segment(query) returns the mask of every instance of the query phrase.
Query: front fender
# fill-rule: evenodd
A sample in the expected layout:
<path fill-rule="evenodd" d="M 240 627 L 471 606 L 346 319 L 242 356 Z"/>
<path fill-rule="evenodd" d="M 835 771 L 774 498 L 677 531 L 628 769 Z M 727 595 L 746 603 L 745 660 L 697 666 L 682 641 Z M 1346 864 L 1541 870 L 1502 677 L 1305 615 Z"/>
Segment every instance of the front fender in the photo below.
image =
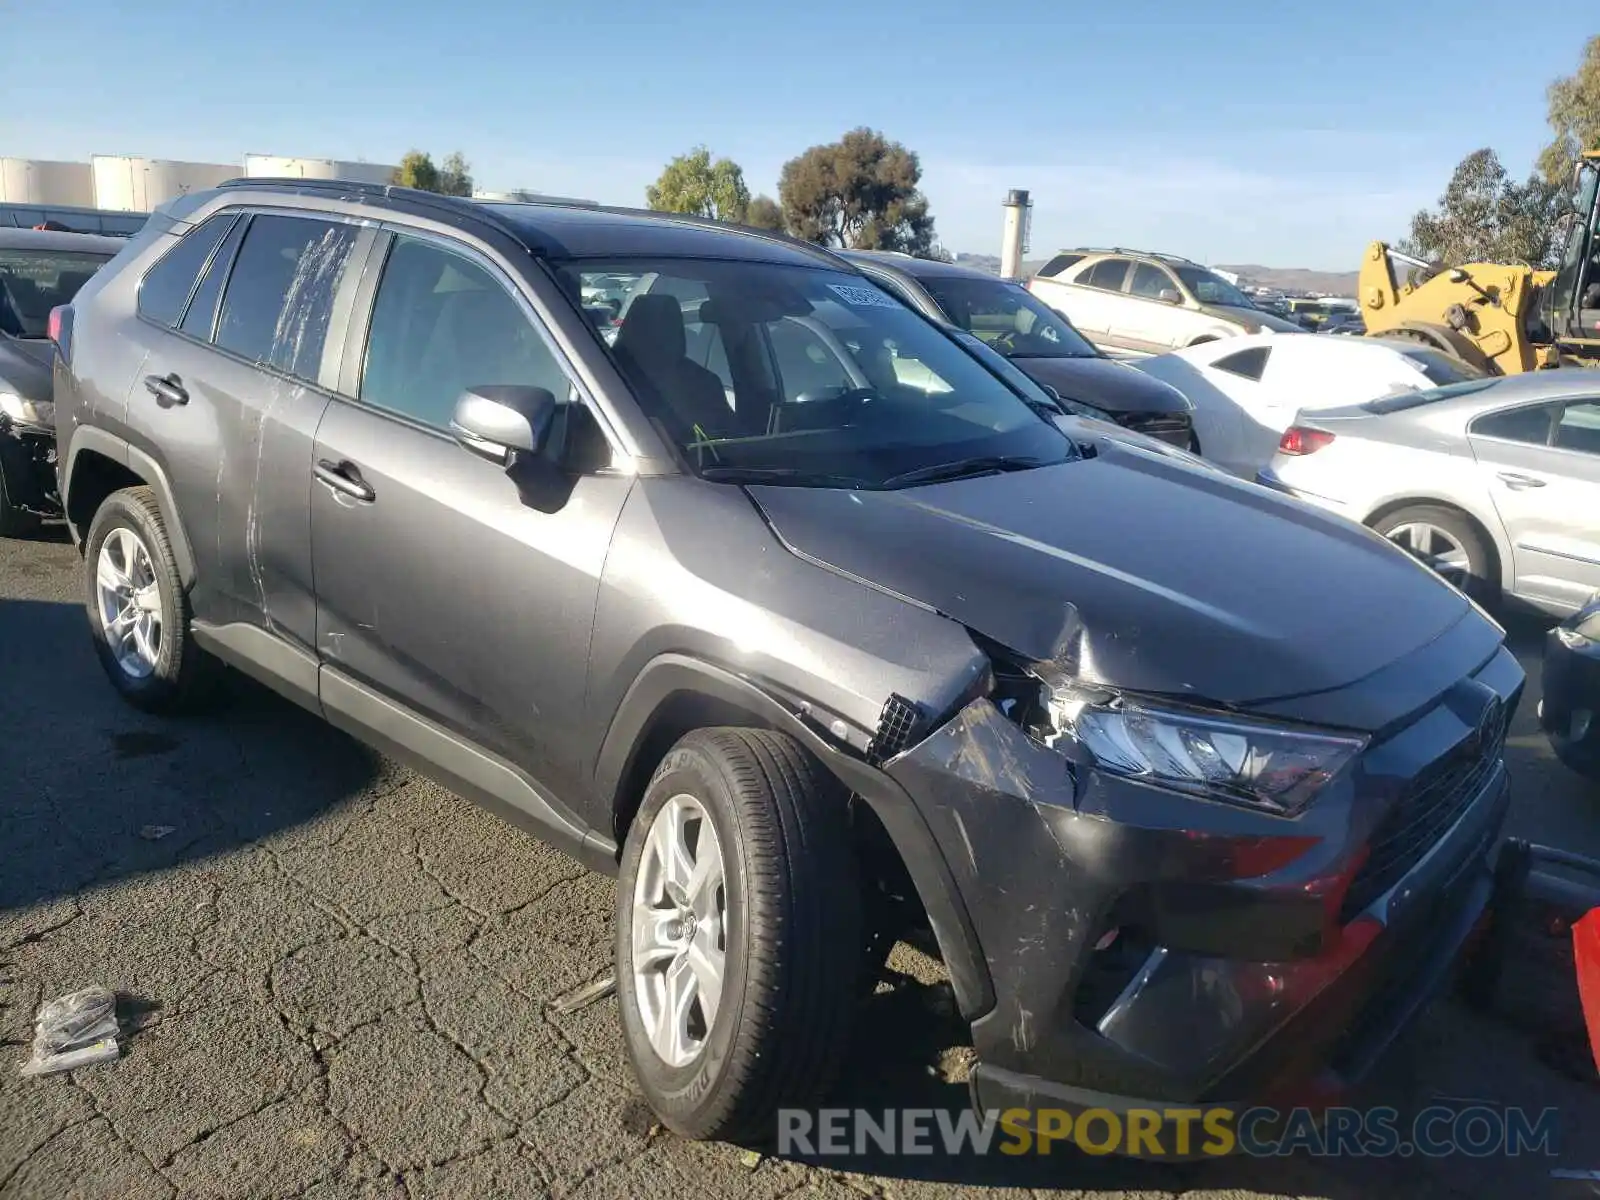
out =
<path fill-rule="evenodd" d="M 960 1011 L 969 1021 L 992 1009 L 995 1000 L 992 982 L 968 913 L 945 856 L 917 805 L 894 779 L 827 738 L 801 716 L 800 705 L 722 667 L 681 654 L 663 654 L 647 663 L 623 698 L 602 743 L 594 769 L 595 795 L 616 807 L 658 713 L 676 697 L 689 693 L 745 712 L 799 741 L 848 789 L 868 803 L 895 844 L 923 904 L 951 978 Z"/>

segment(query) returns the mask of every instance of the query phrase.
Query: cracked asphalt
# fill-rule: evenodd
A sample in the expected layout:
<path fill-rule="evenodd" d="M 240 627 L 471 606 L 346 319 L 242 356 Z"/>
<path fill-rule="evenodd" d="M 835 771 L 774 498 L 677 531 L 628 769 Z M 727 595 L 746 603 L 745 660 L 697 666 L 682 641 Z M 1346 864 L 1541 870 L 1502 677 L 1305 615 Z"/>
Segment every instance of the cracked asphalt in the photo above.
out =
<path fill-rule="evenodd" d="M 1552 1166 L 1599 1168 L 1600 1091 L 1541 1063 L 1527 1034 L 1443 1000 L 1425 1015 L 1373 1085 L 1372 1099 L 1414 1109 L 1446 1096 L 1561 1110 L 1558 1158 L 1229 1161 L 1182 1165 L 1137 1163 L 1058 1152 L 1048 1158 L 910 1158 L 796 1163 L 735 1146 L 687 1144 L 657 1128 L 631 1086 L 610 998 L 563 1016 L 549 1003 L 609 970 L 611 883 L 241 679 L 214 714 L 177 722 L 144 716 L 120 704 L 102 677 L 86 636 L 76 551 L 50 533 L 40 542 L 0 542 L 0 1198 L 398 1197 L 977 1196 L 1299 1197 L 1589 1195 L 1550 1178 Z M 961 1108 L 967 1059 L 938 965 L 901 946 L 877 995 L 864 1002 L 856 1046 L 836 1103 Z M 1514 831 L 1583 852 L 1600 853 L 1600 793 L 1555 765 L 1533 727 L 1538 629 L 1513 628 L 1533 683 L 1513 731 Z M 95 983 L 118 990 L 126 1045 L 119 1061 L 46 1078 L 18 1076 L 40 1001 Z"/>

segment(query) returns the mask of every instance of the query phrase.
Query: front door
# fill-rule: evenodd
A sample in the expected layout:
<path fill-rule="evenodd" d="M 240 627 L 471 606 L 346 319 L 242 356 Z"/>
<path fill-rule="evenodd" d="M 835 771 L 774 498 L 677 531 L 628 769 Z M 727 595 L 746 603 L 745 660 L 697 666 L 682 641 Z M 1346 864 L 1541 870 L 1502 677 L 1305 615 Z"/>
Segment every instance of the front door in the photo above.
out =
<path fill-rule="evenodd" d="M 1559 405 L 1539 405 L 1506 411 L 1476 420 L 1472 432 L 1472 448 L 1513 552 L 1514 588 L 1519 596 L 1569 609 L 1578 608 L 1600 585 L 1600 484 L 1600 400 L 1586 400 Z"/>
<path fill-rule="evenodd" d="M 447 431 L 455 401 L 463 389 L 487 383 L 545 386 L 562 401 L 551 457 L 567 462 L 563 440 L 600 437 L 558 357 L 510 279 L 474 251 L 439 238 L 395 235 L 380 270 L 364 354 L 353 396 L 333 400 L 317 433 L 311 520 L 323 702 L 331 717 L 372 725 L 374 695 L 398 707 L 395 742 L 410 742 L 445 771 L 548 823 L 585 826 L 588 815 L 565 809 L 557 798 L 581 796 L 580 737 L 592 622 L 604 558 L 633 477 L 604 467 L 555 477 L 564 483 L 551 494 L 526 498 L 503 468 L 467 452 Z M 543 810 L 510 776 L 493 783 L 502 764 L 531 784 L 556 811 Z M 464 768 L 461 743 L 491 757 Z"/>

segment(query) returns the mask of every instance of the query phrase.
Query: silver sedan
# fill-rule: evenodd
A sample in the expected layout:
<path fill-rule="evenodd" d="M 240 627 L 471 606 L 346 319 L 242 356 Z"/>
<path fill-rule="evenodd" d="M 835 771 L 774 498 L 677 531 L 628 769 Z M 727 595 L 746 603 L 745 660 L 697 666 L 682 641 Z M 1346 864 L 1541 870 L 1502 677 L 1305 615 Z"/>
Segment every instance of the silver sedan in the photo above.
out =
<path fill-rule="evenodd" d="M 1426 391 L 1410 392 L 1344 408 L 1301 412 L 1257 481 L 1359 521 L 1416 555 L 1477 599 L 1513 596 L 1559 616 L 1576 611 L 1600 586 L 1600 371 L 1563 369 L 1503 379 L 1477 380 Z"/>

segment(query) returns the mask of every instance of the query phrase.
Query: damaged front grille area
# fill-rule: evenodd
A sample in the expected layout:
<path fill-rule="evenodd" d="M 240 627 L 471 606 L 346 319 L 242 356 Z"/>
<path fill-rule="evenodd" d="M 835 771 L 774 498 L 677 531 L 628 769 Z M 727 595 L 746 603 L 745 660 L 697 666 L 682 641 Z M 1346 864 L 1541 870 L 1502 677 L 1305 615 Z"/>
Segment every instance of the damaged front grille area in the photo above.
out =
<path fill-rule="evenodd" d="M 1192 438 L 1192 422 L 1187 416 L 1164 414 L 1126 414 L 1119 421 L 1124 427 L 1183 449 L 1189 449 Z"/>
<path fill-rule="evenodd" d="M 1351 884 L 1341 910 L 1341 919 L 1348 922 L 1402 879 L 1463 815 L 1487 783 L 1502 755 L 1509 726 L 1509 710 L 1497 714 L 1491 727 L 1435 761 L 1413 780 L 1372 835 L 1367 859 Z"/>

